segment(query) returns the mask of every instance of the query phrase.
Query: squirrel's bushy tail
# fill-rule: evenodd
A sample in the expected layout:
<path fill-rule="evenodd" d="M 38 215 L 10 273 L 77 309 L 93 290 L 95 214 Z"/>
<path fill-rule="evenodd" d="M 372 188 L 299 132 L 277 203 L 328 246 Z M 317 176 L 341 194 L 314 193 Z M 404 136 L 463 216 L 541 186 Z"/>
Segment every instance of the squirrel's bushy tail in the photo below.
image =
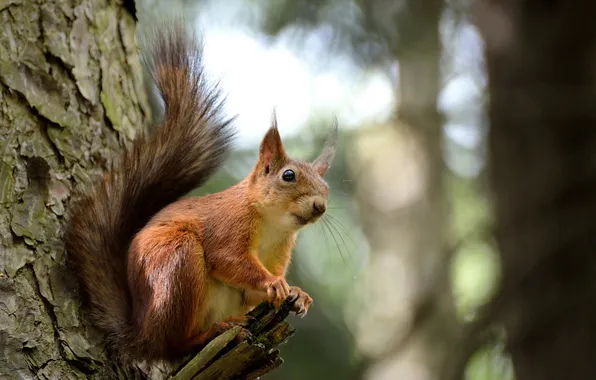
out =
<path fill-rule="evenodd" d="M 163 123 L 150 133 L 141 133 L 115 166 L 108 172 L 102 181 L 93 185 L 72 208 L 71 216 L 66 234 L 66 244 L 68 256 L 86 296 L 96 324 L 106 332 L 110 343 L 122 349 L 136 351 L 137 347 L 135 327 L 131 320 L 130 298 L 126 266 L 128 248 L 134 235 L 161 209 L 200 185 L 217 169 L 229 150 L 234 133 L 229 119 L 222 117 L 220 97 L 215 87 L 208 87 L 203 77 L 202 47 L 195 34 L 186 31 L 184 22 L 168 21 L 146 33 L 141 45 L 143 57 L 165 102 L 165 115 Z"/>

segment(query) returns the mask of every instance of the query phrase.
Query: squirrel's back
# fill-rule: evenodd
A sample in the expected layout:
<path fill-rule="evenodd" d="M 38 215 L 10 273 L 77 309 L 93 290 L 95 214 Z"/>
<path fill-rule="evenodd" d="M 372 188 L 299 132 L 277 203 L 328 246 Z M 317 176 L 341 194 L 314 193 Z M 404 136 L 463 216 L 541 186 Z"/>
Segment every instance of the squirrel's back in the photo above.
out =
<path fill-rule="evenodd" d="M 185 31 L 185 23 L 170 20 L 154 27 L 143 36 L 141 47 L 144 60 L 148 67 L 165 103 L 165 115 L 163 123 L 150 133 L 140 133 L 131 146 L 107 173 L 103 180 L 92 185 L 71 208 L 70 219 L 65 237 L 68 258 L 83 289 L 96 324 L 106 332 L 109 342 L 130 353 L 151 356 L 151 348 L 139 341 L 137 328 L 131 319 L 131 299 L 127 279 L 127 253 L 133 237 L 161 209 L 205 182 L 218 167 L 228 152 L 234 134 L 230 119 L 222 117 L 220 97 L 216 88 L 208 87 L 203 77 L 202 54 L 201 45 L 193 31 Z"/>

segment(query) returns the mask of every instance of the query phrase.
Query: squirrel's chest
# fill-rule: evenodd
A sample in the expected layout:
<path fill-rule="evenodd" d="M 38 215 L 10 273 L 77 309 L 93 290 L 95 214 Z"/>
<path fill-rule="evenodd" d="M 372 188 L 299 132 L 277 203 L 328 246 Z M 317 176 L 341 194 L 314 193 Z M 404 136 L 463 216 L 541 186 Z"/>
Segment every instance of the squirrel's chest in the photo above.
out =
<path fill-rule="evenodd" d="M 254 253 L 265 267 L 270 271 L 280 267 L 281 266 L 285 267 L 289 262 L 292 248 L 293 248 L 295 240 L 295 234 L 282 234 L 274 229 L 267 230 L 269 229 L 264 228 L 260 237 Z"/>

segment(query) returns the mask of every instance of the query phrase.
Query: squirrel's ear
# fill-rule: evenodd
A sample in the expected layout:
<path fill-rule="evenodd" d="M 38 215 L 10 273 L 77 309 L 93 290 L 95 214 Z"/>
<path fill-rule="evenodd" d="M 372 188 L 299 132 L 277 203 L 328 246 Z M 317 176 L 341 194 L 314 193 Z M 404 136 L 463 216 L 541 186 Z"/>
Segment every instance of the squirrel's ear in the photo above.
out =
<path fill-rule="evenodd" d="M 322 178 L 331 165 L 334 158 L 337 146 L 338 138 L 338 123 L 336 118 L 335 120 L 332 129 L 327 137 L 322 151 L 318 158 L 313 162 L 313 169 L 317 172 Z"/>
<path fill-rule="evenodd" d="M 272 117 L 272 124 L 263 139 L 260 146 L 259 162 L 264 168 L 267 175 L 275 167 L 275 165 L 282 161 L 287 157 L 278 131 L 276 115 L 274 110 Z"/>

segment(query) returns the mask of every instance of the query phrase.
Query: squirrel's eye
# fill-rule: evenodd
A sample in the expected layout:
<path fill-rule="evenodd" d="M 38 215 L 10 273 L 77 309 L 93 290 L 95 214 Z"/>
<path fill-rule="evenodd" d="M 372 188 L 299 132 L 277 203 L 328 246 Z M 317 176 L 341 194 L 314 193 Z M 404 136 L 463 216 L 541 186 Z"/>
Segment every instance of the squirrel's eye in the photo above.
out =
<path fill-rule="evenodd" d="M 295 175 L 294 171 L 287 169 L 289 170 L 285 170 L 282 175 L 282 179 L 287 182 L 291 182 L 295 180 Z"/>

